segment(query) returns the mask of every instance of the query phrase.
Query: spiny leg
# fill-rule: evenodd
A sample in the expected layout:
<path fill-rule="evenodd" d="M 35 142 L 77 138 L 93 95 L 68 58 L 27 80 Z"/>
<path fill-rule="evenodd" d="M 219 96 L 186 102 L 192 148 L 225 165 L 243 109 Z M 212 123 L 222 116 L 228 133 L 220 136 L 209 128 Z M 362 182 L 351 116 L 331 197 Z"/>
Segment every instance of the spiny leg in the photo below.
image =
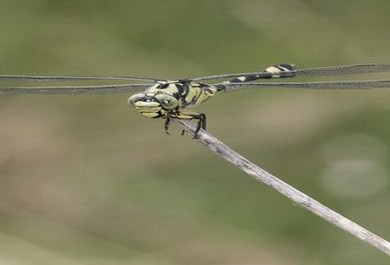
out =
<path fill-rule="evenodd" d="M 205 130 L 206 128 L 206 116 L 204 113 L 200 113 L 198 114 L 185 114 L 190 117 L 188 118 L 181 118 L 184 119 L 191 119 L 198 120 L 196 128 L 194 134 L 193 139 L 196 139 L 200 130 L 201 129 Z M 184 135 L 185 131 L 186 130 L 182 130 L 181 135 Z"/>
<path fill-rule="evenodd" d="M 204 113 L 200 113 L 196 115 L 194 115 L 193 119 L 197 119 L 198 121 L 198 122 L 194 135 L 193 139 L 196 139 L 198 137 L 198 133 L 200 130 L 201 129 L 206 130 L 206 115 Z"/>
<path fill-rule="evenodd" d="M 177 119 L 196 120 L 198 121 L 195 130 L 193 139 L 197 138 L 200 129 L 206 129 L 206 115 L 203 113 L 195 113 L 181 112 L 177 112 L 175 113 L 170 113 L 165 122 L 164 127 L 166 133 L 169 134 L 168 130 L 170 122 L 172 118 Z M 183 129 L 181 135 L 184 135 L 185 131 Z"/>
<path fill-rule="evenodd" d="M 168 117 L 166 117 L 166 119 L 164 123 L 164 130 L 167 135 L 170 135 L 169 131 L 169 127 L 171 119 Z"/>
<path fill-rule="evenodd" d="M 169 117 L 166 117 L 166 119 L 164 123 L 164 130 L 167 135 L 170 135 L 169 128 L 171 120 Z M 182 130 L 181 135 L 183 136 L 185 132 L 185 130 Z"/>

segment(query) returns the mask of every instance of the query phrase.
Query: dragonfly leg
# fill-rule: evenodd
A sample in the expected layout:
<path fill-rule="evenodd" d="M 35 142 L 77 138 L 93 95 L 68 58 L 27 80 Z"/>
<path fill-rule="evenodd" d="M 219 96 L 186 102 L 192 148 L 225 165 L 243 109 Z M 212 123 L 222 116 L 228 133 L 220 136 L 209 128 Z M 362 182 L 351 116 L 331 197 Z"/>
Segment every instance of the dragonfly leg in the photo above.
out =
<path fill-rule="evenodd" d="M 206 115 L 203 113 L 201 113 L 198 115 L 199 116 L 193 119 L 197 119 L 199 120 L 198 123 L 193 139 L 197 138 L 197 135 L 200 130 L 201 129 L 206 130 Z"/>
<path fill-rule="evenodd" d="M 164 124 L 164 130 L 167 135 L 170 135 L 169 131 L 169 127 L 171 119 L 168 117 L 167 116 Z"/>
<path fill-rule="evenodd" d="M 194 114 L 192 117 L 192 119 L 194 119 L 198 120 L 197 126 L 195 131 L 193 139 L 194 139 L 198 138 L 198 134 L 200 130 L 201 129 L 206 130 L 206 115 L 204 113 L 200 113 L 198 114 Z"/>
<path fill-rule="evenodd" d="M 164 128 L 167 134 L 170 134 L 168 133 L 168 129 L 170 122 L 170 118 L 182 119 L 193 120 L 197 120 L 197 123 L 193 139 L 197 139 L 199 131 L 202 129 L 206 130 L 206 115 L 203 113 L 180 112 L 179 112 L 175 113 L 171 113 L 166 119 L 164 126 Z M 181 134 L 184 135 L 185 131 L 183 130 Z"/>

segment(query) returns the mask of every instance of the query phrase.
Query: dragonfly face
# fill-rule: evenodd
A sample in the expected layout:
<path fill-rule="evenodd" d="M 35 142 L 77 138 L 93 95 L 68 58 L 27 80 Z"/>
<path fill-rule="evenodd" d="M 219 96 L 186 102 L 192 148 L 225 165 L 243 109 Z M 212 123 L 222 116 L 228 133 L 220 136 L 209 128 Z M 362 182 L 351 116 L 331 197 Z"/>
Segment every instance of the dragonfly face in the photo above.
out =
<path fill-rule="evenodd" d="M 142 115 L 146 117 L 153 118 L 165 117 L 169 111 L 175 110 L 178 106 L 178 100 L 174 96 L 167 94 L 163 92 L 157 93 L 141 93 L 135 94 L 128 98 L 128 103 L 136 108 L 140 113 Z"/>

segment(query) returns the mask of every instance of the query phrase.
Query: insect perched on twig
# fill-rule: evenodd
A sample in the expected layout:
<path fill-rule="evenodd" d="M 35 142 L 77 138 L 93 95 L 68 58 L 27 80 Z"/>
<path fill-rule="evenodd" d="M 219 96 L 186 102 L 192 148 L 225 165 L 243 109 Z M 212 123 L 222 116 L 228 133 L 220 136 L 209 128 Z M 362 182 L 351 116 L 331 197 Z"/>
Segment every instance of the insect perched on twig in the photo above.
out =
<path fill-rule="evenodd" d="M 348 81 L 293 82 L 252 82 L 261 79 L 284 78 L 290 78 L 298 76 L 326 76 L 386 72 L 390 72 L 390 64 L 365 64 L 323 67 L 298 70 L 294 65 L 285 63 L 271 66 L 260 72 L 215 75 L 188 79 L 182 79 L 173 81 L 154 78 L 150 78 L 115 76 L 40 76 L 18 75 L 0 75 L 0 80 L 31 81 L 50 81 L 54 82 L 67 81 L 103 80 L 142 81 L 146 83 L 138 84 L 79 86 L 23 87 L 14 87 L 0 88 L 0 95 L 21 94 L 76 94 L 121 93 L 143 90 L 143 92 L 135 94 L 128 98 L 128 103 L 136 108 L 143 116 L 151 118 L 165 118 L 164 129 L 167 134 L 171 119 L 178 119 L 197 120 L 197 126 L 195 134 L 195 139 L 200 129 L 206 129 L 206 115 L 202 113 L 190 112 L 187 108 L 196 106 L 206 101 L 219 92 L 228 92 L 245 88 L 295 88 L 318 89 L 357 89 L 380 88 L 390 88 L 390 80 Z M 230 80 L 214 83 L 205 83 L 204 80 L 224 80 Z"/>

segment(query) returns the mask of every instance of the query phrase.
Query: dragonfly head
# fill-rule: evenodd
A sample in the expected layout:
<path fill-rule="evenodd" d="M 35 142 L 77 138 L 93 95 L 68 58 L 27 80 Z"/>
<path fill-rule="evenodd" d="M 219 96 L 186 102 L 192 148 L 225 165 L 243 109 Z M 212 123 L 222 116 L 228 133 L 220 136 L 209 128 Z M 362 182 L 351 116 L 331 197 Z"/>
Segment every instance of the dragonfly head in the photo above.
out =
<path fill-rule="evenodd" d="M 174 96 L 161 92 L 157 93 L 141 93 L 135 94 L 127 99 L 128 104 L 134 106 L 143 116 L 153 118 L 163 117 L 165 113 L 178 107 L 179 103 L 177 99 Z"/>

